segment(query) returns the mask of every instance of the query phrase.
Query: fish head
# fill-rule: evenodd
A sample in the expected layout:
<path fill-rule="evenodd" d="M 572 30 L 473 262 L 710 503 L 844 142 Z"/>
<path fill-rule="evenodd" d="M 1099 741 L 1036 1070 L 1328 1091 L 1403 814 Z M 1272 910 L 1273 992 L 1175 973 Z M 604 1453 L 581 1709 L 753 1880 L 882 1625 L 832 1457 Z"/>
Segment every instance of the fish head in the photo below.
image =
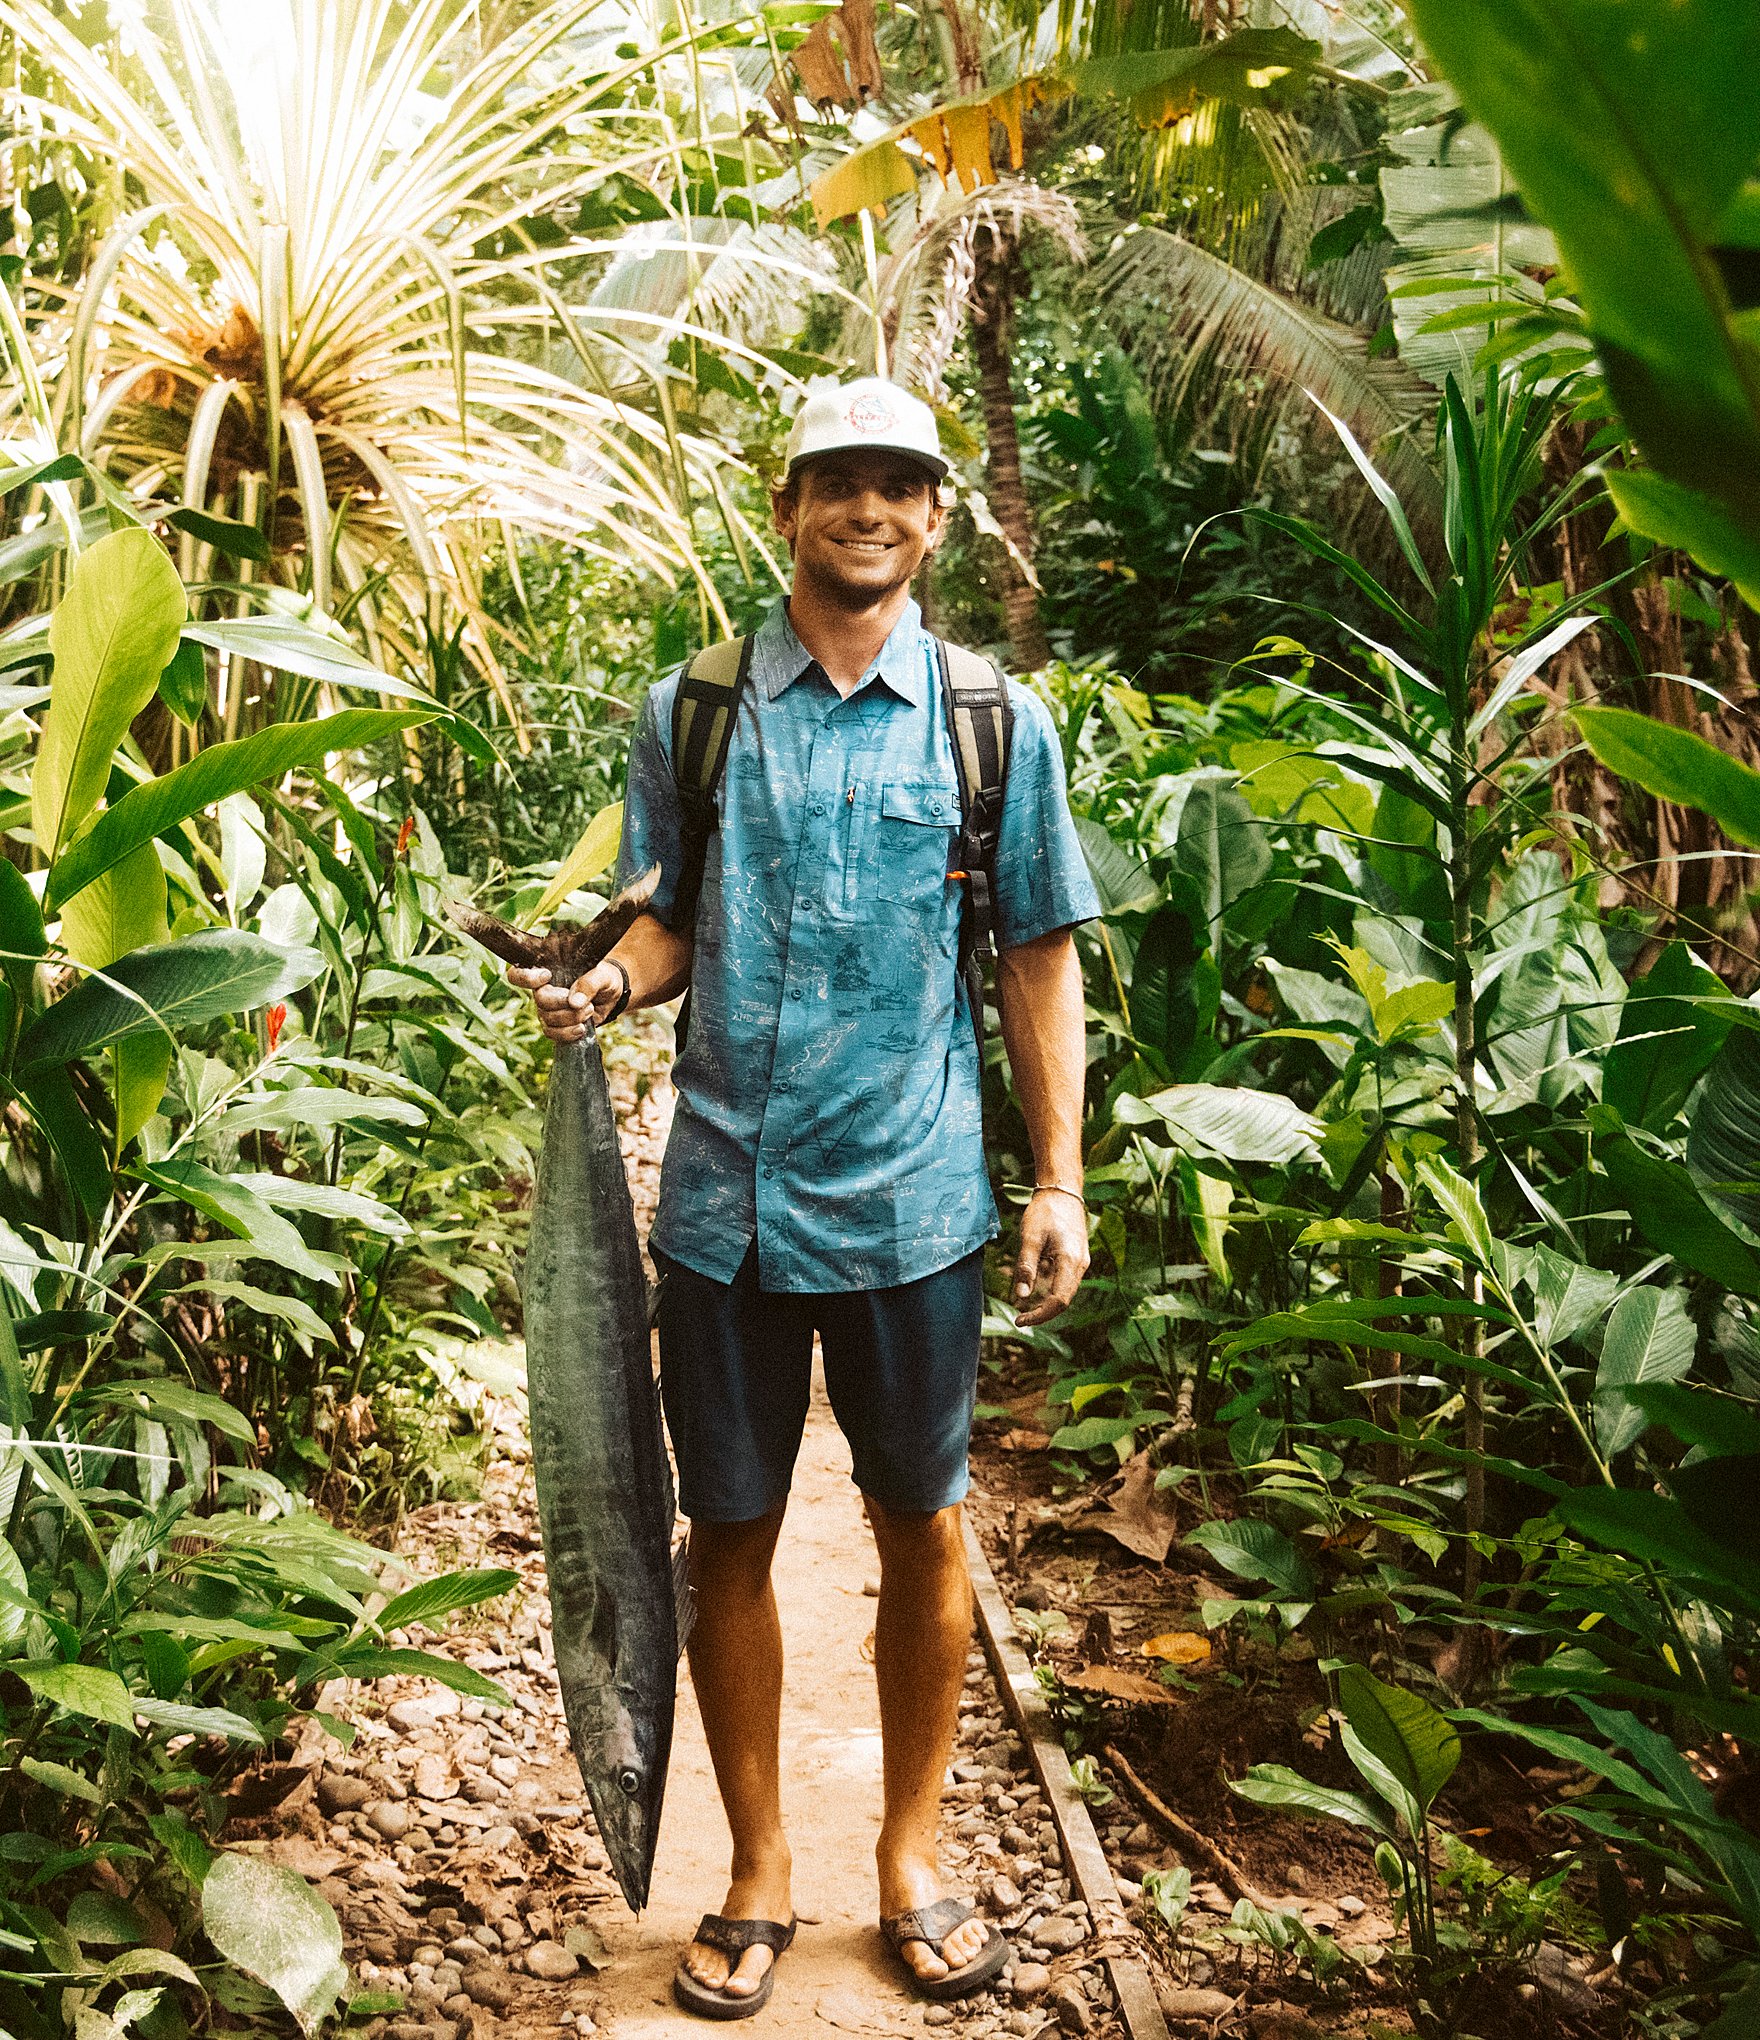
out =
<path fill-rule="evenodd" d="M 638 1913 L 647 1903 L 669 1757 L 670 1739 L 654 1709 L 642 1705 L 640 1696 L 619 1691 L 613 1717 L 603 1730 L 588 1786 L 600 1835 L 625 1901 Z"/>

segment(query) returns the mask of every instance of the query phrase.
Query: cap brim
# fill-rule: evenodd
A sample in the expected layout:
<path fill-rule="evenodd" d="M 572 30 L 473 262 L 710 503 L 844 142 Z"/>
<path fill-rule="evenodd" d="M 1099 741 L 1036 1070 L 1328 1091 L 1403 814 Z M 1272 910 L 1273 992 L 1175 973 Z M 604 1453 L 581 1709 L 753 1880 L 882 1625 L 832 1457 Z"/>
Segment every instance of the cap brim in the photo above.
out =
<path fill-rule="evenodd" d="M 851 451 L 893 454 L 919 465 L 935 481 L 942 481 L 952 472 L 952 464 L 942 456 L 932 456 L 918 449 L 877 443 L 873 438 L 854 437 L 845 441 L 814 448 L 811 452 L 802 453 L 789 462 L 784 478 L 786 482 L 813 462 L 833 454 Z"/>

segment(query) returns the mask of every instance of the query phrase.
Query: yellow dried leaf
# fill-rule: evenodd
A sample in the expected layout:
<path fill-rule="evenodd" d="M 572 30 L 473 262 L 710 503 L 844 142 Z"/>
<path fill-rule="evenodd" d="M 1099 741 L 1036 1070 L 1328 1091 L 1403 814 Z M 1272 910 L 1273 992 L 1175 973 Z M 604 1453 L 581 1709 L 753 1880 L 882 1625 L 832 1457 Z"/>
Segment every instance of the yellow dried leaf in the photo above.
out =
<path fill-rule="evenodd" d="M 1143 1654 L 1175 1665 L 1201 1662 L 1212 1654 L 1210 1639 L 1192 1632 L 1176 1631 L 1160 1634 L 1146 1641 L 1141 1647 Z"/>

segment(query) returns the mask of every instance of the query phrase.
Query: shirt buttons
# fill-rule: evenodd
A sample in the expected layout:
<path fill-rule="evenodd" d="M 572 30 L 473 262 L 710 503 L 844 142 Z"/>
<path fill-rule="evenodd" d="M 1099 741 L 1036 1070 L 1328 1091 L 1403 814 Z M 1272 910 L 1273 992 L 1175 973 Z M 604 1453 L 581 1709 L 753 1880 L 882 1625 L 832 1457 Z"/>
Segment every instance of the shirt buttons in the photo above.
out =
<path fill-rule="evenodd" d="M 790 1092 L 791 1086 L 789 1080 L 778 1080 L 772 1084 L 773 1093 L 784 1096 Z"/>
<path fill-rule="evenodd" d="M 817 816 L 823 816 L 826 811 L 824 802 L 815 802 L 812 807 L 812 813 Z"/>
<path fill-rule="evenodd" d="M 765 1166 L 762 1172 L 763 1176 L 766 1180 L 774 1178 L 776 1172 L 773 1166 Z"/>
<path fill-rule="evenodd" d="M 803 998 L 803 992 L 799 987 L 790 989 L 789 995 L 790 999 L 797 1002 Z"/>

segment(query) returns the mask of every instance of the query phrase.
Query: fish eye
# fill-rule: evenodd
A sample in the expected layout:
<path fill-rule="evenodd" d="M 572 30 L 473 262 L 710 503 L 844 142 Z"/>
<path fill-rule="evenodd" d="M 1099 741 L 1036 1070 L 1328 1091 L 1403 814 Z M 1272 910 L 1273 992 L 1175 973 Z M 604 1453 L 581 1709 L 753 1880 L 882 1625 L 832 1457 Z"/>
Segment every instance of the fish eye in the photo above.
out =
<path fill-rule="evenodd" d="M 641 1781 L 639 1774 L 635 1768 L 626 1766 L 619 1771 L 617 1781 L 620 1788 L 625 1795 L 633 1798 L 638 1793 Z"/>

